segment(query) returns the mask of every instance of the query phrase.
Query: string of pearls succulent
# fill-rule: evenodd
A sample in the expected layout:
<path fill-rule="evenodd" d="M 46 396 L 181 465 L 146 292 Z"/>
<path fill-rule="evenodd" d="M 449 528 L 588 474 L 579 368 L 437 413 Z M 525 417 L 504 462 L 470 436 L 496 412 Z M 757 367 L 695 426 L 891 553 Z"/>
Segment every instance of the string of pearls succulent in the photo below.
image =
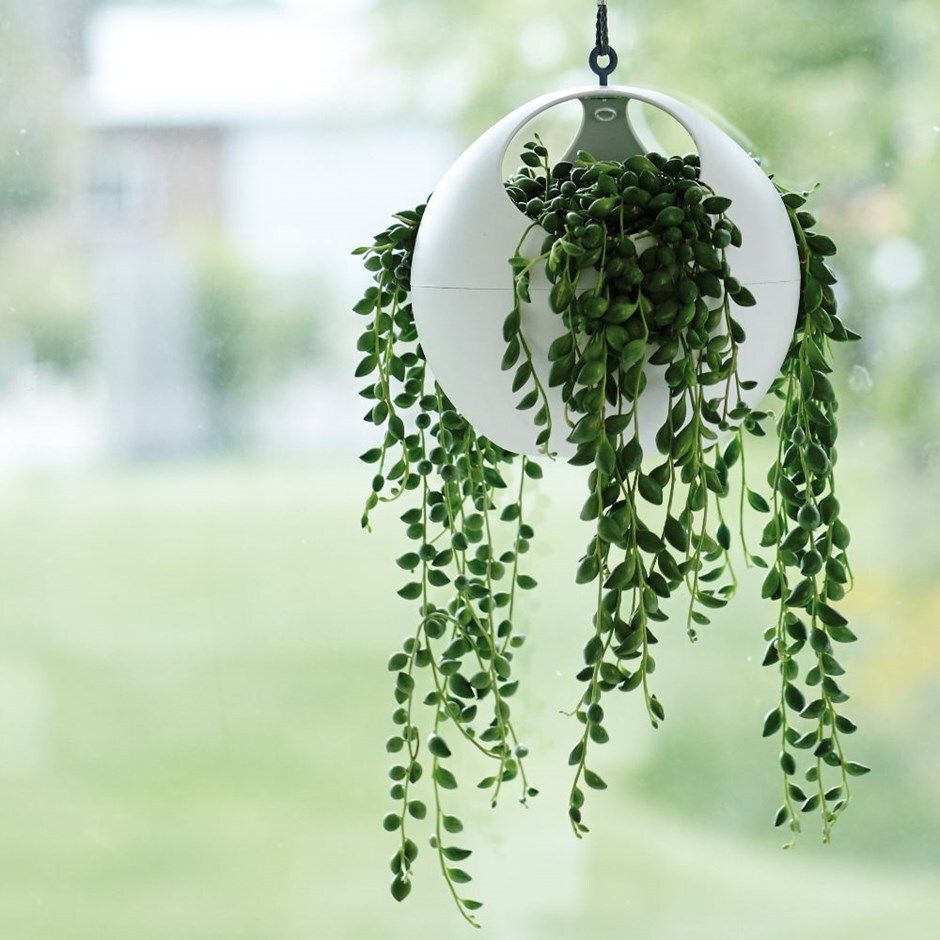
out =
<path fill-rule="evenodd" d="M 511 371 L 519 409 L 530 411 L 545 455 L 557 431 L 522 322 L 533 270 L 543 270 L 551 283 L 550 306 L 565 328 L 549 350 L 548 386 L 562 389 L 566 438 L 576 447 L 570 463 L 585 467 L 587 494 L 580 516 L 593 530 L 574 577 L 594 590 L 594 611 L 577 676 L 584 688 L 572 714 L 581 727 L 568 761 L 574 769 L 567 813 L 576 836 L 585 833 L 585 789 L 605 789 L 604 777 L 588 764 L 592 746 L 609 741 L 604 709 L 608 692 L 639 690 L 653 727 L 665 719 L 665 709 L 652 688 L 656 632 L 675 617 L 676 601 L 691 640 L 729 602 L 737 587 L 726 506 L 735 504 L 745 564 L 767 569 L 761 594 L 778 605 L 776 621 L 766 632 L 765 664 L 780 672 L 780 702 L 764 717 L 763 734 L 779 737 L 784 799 L 774 821 L 798 832 L 801 814 L 819 811 L 825 840 L 850 799 L 849 779 L 869 769 L 845 757 L 843 741 L 856 727 L 845 714 L 836 646 L 856 638 L 835 605 L 851 584 L 849 537 L 834 490 L 837 397 L 830 380 L 833 344 L 859 338 L 839 320 L 827 258 L 836 251 L 831 239 L 816 233 L 802 195 L 781 191 L 799 250 L 802 278 L 800 308 L 793 340 L 771 394 L 779 403 L 776 414 L 747 406 L 741 394 L 752 386 L 737 373 L 738 350 L 747 337 L 733 312 L 756 302 L 730 271 L 725 249 L 742 243 L 731 203 L 701 180 L 698 156 L 636 155 L 624 161 L 597 161 L 589 154 L 553 166 L 540 139 L 525 145 L 521 166 L 506 183 L 507 194 L 543 236 L 540 253 L 527 258 L 521 245 L 506 267 L 516 299 L 503 324 L 503 368 Z M 388 662 L 395 679 L 390 790 L 394 806 L 382 823 L 396 837 L 391 892 L 400 901 L 410 893 L 420 848 L 412 832 L 424 825 L 432 854 L 462 916 L 474 926 L 480 902 L 466 895 L 468 850 L 459 843 L 463 823 L 448 807 L 459 782 L 450 760 L 459 745 L 485 766 L 477 785 L 495 806 L 508 786 L 522 803 L 537 794 L 526 775 L 527 748 L 515 729 L 513 659 L 526 640 L 517 628 L 519 594 L 537 587 L 523 563 L 535 533 L 525 514 L 527 486 L 543 475 L 539 462 L 504 450 L 476 433 L 427 373 L 409 301 L 411 258 L 424 207 L 400 213 L 371 245 L 357 250 L 375 280 L 353 309 L 368 320 L 358 341 L 367 420 L 381 430 L 380 444 L 361 456 L 376 469 L 362 524 L 380 503 L 399 502 L 409 548 L 396 562 L 408 579 L 397 593 L 417 606 L 413 630 Z M 651 366 L 662 367 L 670 400 L 651 454 L 640 445 L 637 406 Z M 779 443 L 764 496 L 746 479 L 745 441 L 775 429 Z M 744 506 L 767 517 L 759 551 L 750 551 L 744 537 Z M 798 752 L 807 752 L 799 783 Z"/>

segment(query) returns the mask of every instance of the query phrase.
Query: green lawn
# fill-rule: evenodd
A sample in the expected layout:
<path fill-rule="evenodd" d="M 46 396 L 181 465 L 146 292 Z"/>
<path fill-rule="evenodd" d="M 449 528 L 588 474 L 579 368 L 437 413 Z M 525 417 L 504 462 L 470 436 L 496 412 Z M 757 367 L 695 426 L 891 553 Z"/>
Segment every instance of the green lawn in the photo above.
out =
<path fill-rule="evenodd" d="M 428 860 L 408 903 L 396 905 L 386 893 L 393 839 L 382 832 L 391 695 L 384 661 L 409 628 L 409 605 L 395 597 L 400 536 L 394 511 L 377 516 L 377 532 L 364 535 L 357 522 L 368 475 L 345 466 L 278 468 L 242 464 L 24 480 L 0 489 L 0 936 L 5 940 L 206 939 L 438 940 L 464 930 Z M 940 651 L 934 627 L 940 606 L 934 576 L 940 551 L 912 506 L 868 499 L 872 486 L 859 455 L 847 502 L 855 513 L 857 591 L 847 607 L 864 641 L 847 656 L 859 725 L 858 756 L 877 770 L 862 782 L 830 848 L 821 847 L 812 822 L 794 852 L 780 851 L 781 833 L 769 827 L 779 790 L 773 746 L 759 737 L 760 719 L 772 699 L 774 677 L 759 666 L 767 610 L 741 596 L 723 622 L 691 648 L 683 636 L 664 636 L 656 679 L 669 718 L 656 734 L 643 722 L 638 701 L 624 696 L 611 742 L 595 759 L 612 786 L 586 807 L 591 837 L 574 841 L 566 822 L 567 754 L 576 731 L 559 711 L 577 700 L 572 674 L 585 636 L 585 597 L 571 585 L 571 571 L 588 533 L 575 519 L 581 488 L 569 469 L 559 468 L 543 501 L 533 570 L 544 586 L 530 606 L 530 646 L 521 672 L 530 687 L 517 709 L 542 794 L 527 811 L 515 804 L 464 810 L 488 937 L 575 940 L 610 929 L 645 938 L 836 938 L 927 937 L 940 917 L 940 749 L 933 716 L 940 702 Z M 481 802 L 473 789 L 457 792 L 471 806 Z"/>

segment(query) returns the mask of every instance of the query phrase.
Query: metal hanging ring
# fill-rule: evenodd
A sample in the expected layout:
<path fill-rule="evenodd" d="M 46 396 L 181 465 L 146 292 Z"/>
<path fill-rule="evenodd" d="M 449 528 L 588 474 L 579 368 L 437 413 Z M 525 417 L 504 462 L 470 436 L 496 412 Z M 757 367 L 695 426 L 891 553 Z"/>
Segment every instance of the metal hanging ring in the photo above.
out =
<path fill-rule="evenodd" d="M 616 52 L 613 47 L 608 45 L 603 53 L 599 47 L 595 47 L 591 52 L 589 58 L 589 65 L 591 69 L 599 78 L 601 86 L 608 86 L 608 76 L 617 68 L 618 62 L 618 57 Z M 607 66 L 601 66 L 597 60 L 603 56 L 607 56 L 609 59 Z"/>

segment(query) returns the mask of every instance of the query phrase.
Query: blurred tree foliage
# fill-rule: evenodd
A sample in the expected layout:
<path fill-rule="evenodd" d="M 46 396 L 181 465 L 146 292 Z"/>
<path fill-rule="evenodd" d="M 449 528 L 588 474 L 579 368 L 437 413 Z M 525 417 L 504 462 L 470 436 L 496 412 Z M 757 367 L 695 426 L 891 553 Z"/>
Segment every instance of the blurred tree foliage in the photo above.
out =
<path fill-rule="evenodd" d="M 940 271 L 927 260 L 940 252 L 940 226 L 935 209 L 940 192 L 940 13 L 934 0 L 793 0 L 785 4 L 730 0 L 717 4 L 678 0 L 665 4 L 644 0 L 610 0 L 610 41 L 621 57 L 614 83 L 656 87 L 706 104 L 744 132 L 781 180 L 794 188 L 823 184 L 812 206 L 840 244 L 839 264 L 846 317 L 865 334 L 866 341 L 842 355 L 843 373 L 855 376 L 846 394 L 846 413 L 857 420 L 864 416 L 895 424 L 914 461 L 920 459 L 923 436 L 940 426 L 940 333 L 935 329 L 933 309 L 940 292 Z M 401 70 L 412 93 L 407 108 L 454 121 L 468 142 L 497 118 L 529 98 L 559 86 L 595 83 L 585 61 L 594 43 L 595 4 L 590 0 L 522 0 L 510 5 L 491 0 L 468 4 L 446 4 L 429 0 L 373 0 L 371 27 L 377 53 Z M 923 261 L 921 276 L 891 268 L 893 255 Z M 886 251 L 900 244 L 907 253 Z"/>
<path fill-rule="evenodd" d="M 0 253 L 0 379 L 5 378 L 5 373 L 25 363 L 40 362 L 63 375 L 76 375 L 92 358 L 93 305 L 87 258 L 82 251 L 60 239 L 47 237 L 41 236 L 6 239 Z"/>
<path fill-rule="evenodd" d="M 310 284 L 306 279 L 277 282 L 252 268 L 219 232 L 209 232 L 193 243 L 189 248 L 194 267 L 195 305 L 200 346 L 199 355 L 207 388 L 221 407 L 274 382 L 316 358 L 318 311 L 324 306 L 327 293 L 320 284 Z"/>

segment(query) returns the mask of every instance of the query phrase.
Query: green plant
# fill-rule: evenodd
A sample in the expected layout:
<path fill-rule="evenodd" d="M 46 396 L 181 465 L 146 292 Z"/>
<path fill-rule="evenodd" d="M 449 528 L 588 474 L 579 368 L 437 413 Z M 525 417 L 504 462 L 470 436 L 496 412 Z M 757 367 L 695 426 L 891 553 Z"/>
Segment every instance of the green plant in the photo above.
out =
<path fill-rule="evenodd" d="M 561 387 L 573 464 L 586 467 L 588 494 L 580 517 L 595 526 L 575 577 L 595 591 L 596 606 L 578 677 L 585 689 L 572 714 L 582 726 L 568 761 L 574 769 L 568 812 L 575 835 L 583 835 L 585 790 L 607 786 L 589 763 L 590 746 L 608 741 L 603 705 L 609 692 L 639 689 L 654 728 L 666 714 L 651 684 L 658 625 L 668 620 L 665 602 L 683 596 L 683 617 L 690 638 L 727 604 L 738 585 L 730 555 L 733 534 L 723 507 L 730 501 L 767 517 L 760 542 L 770 561 L 745 543 L 743 521 L 737 525 L 747 564 L 767 569 L 761 594 L 777 604 L 763 663 L 780 671 L 780 700 L 764 720 L 763 734 L 779 737 L 784 799 L 774 821 L 798 833 L 800 813 L 820 812 L 824 840 L 850 799 L 849 778 L 868 769 L 844 756 L 843 740 L 856 726 L 839 711 L 845 700 L 834 645 L 856 638 L 832 603 L 841 599 L 852 578 L 845 552 L 850 538 L 834 490 L 837 400 L 830 380 L 832 344 L 858 338 L 838 318 L 827 259 L 836 249 L 804 208 L 805 196 L 781 191 L 798 245 L 802 278 L 800 307 L 793 340 L 771 392 L 780 404 L 776 415 L 746 405 L 736 366 L 744 333 L 733 312 L 755 301 L 729 270 L 724 250 L 742 240 L 728 213 L 732 204 L 701 181 L 697 156 L 637 155 L 623 161 L 598 161 L 583 152 L 576 163 L 549 164 L 546 148 L 537 139 L 524 147 L 521 167 L 506 184 L 510 198 L 545 234 L 539 254 L 509 259 L 516 300 L 505 321 L 503 369 L 513 370 L 519 409 L 531 410 L 546 454 L 553 432 L 546 390 L 534 366 L 521 315 L 533 269 L 542 266 L 551 283 L 550 305 L 566 329 L 550 348 L 548 385 Z M 362 456 L 378 467 L 362 522 L 365 527 L 376 504 L 414 493 L 417 501 L 400 516 L 415 547 L 397 560 L 412 576 L 398 594 L 419 604 L 415 631 L 388 663 L 396 678 L 395 732 L 386 746 L 400 757 L 390 771 L 395 808 L 384 824 L 401 839 L 392 861 L 394 898 L 408 896 L 417 849 L 410 827 L 430 814 L 433 851 L 460 911 L 473 924 L 478 902 L 463 897 L 465 849 L 451 841 L 462 823 L 445 809 L 445 798 L 458 782 L 447 762 L 458 739 L 492 765 L 480 783 L 495 804 L 504 784 L 515 782 L 523 802 L 535 793 L 525 774 L 526 747 L 517 736 L 509 701 L 516 690 L 512 657 L 525 640 L 515 629 L 517 591 L 536 587 L 520 565 L 534 533 L 524 516 L 526 484 L 542 475 L 539 464 L 503 450 L 478 435 L 435 384 L 429 385 L 409 302 L 410 263 L 423 208 L 403 213 L 361 253 L 376 282 L 354 308 L 370 319 L 357 344 L 364 356 L 355 374 L 372 377 L 361 395 L 373 402 L 365 418 L 385 430 L 381 445 Z M 648 363 L 663 367 L 670 398 L 666 419 L 655 435 L 656 454 L 642 452 L 636 404 L 647 381 Z M 779 439 L 765 498 L 746 477 L 746 435 L 764 436 L 772 424 Z M 799 751 L 808 751 L 807 793 L 797 781 Z M 431 809 L 415 795 L 425 774 L 430 777 Z M 430 710 L 427 723 L 418 716 L 419 701 Z M 731 470 L 741 468 L 734 493 Z"/>
<path fill-rule="evenodd" d="M 79 250 L 55 233 L 40 238 L 10 233 L 4 242 L 0 256 L 0 343 L 10 351 L 20 350 L 28 353 L 35 362 L 64 376 L 76 377 L 88 367 L 93 347 L 94 323 L 94 304 L 93 285 L 86 252 Z M 5 366 L 15 365 L 18 358 L 5 356 Z M 0 382 L 6 381 L 6 375 L 1 375 Z M 7 371 L 0 366 L 0 374 Z"/>

